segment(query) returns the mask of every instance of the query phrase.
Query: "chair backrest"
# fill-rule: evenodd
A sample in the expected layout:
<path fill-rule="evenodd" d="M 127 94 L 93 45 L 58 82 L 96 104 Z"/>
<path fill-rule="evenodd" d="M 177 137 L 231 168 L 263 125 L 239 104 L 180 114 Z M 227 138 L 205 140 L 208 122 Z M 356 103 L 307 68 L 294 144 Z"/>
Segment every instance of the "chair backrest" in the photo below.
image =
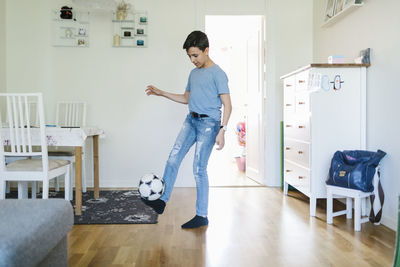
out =
<path fill-rule="evenodd" d="M 37 102 L 33 102 L 32 100 L 28 102 L 28 106 L 29 116 L 30 125 L 33 127 L 39 127 L 39 114 L 37 106 Z M 8 116 L 6 112 L 6 116 L 5 120 L 7 126 L 8 124 Z"/>
<path fill-rule="evenodd" d="M 48 171 L 48 166 L 47 143 L 45 129 L 44 117 L 43 100 L 42 93 L 17 93 L 13 94 L 9 93 L 0 93 L 0 99 L 5 99 L 6 107 L 7 124 L 3 124 L 1 116 L 0 117 L 0 166 L 1 170 L 4 170 L 5 162 L 5 156 L 15 157 L 38 156 L 42 156 L 43 168 L 44 173 Z M 29 104 L 34 102 L 36 104 L 39 122 L 39 128 L 32 127 L 30 119 L 31 117 Z M 34 135 L 33 131 L 39 131 L 40 135 L 40 140 L 33 139 Z M 41 151 L 36 153 L 32 148 L 32 146 L 36 146 L 40 143 Z M 5 145 L 10 147 L 10 151 L 4 151 L 4 147 Z"/>
<path fill-rule="evenodd" d="M 82 127 L 86 126 L 86 103 L 77 101 L 63 101 L 57 103 L 56 118 L 56 125 L 62 127 Z"/>

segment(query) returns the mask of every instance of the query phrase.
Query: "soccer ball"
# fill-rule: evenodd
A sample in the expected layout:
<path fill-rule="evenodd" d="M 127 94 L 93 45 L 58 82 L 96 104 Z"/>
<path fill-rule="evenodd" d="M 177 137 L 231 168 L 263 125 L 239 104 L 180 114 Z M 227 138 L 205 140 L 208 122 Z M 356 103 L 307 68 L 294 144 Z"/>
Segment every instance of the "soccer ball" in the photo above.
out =
<path fill-rule="evenodd" d="M 160 198 L 164 191 L 164 183 L 163 179 L 154 174 L 150 173 L 152 174 L 147 174 L 141 177 L 138 190 L 141 197 L 146 200 L 152 201 L 157 199 Z"/>

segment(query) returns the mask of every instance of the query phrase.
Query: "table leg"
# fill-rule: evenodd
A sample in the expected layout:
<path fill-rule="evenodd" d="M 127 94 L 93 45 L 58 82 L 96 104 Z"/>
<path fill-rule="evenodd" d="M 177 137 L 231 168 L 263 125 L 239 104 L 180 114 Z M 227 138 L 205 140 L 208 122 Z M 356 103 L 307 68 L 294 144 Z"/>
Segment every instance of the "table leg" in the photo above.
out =
<path fill-rule="evenodd" d="M 93 148 L 94 172 L 94 196 L 96 199 L 99 198 L 99 161 L 98 142 L 98 135 L 94 135 L 96 136 L 93 136 Z"/>
<path fill-rule="evenodd" d="M 75 180 L 76 178 L 75 185 L 75 205 L 76 203 L 75 210 L 75 215 L 81 215 L 82 213 L 82 147 L 76 146 L 75 149 Z"/>

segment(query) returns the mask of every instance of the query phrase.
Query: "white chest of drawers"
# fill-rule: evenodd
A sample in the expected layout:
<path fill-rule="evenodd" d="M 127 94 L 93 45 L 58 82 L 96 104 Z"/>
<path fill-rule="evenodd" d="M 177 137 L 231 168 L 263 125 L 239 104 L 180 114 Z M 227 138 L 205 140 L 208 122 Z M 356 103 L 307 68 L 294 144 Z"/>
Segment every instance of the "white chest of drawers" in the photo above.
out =
<path fill-rule="evenodd" d="M 366 145 L 366 69 L 369 65 L 351 64 L 312 64 L 281 77 L 284 81 L 284 101 L 283 105 L 284 113 L 284 194 L 287 195 L 289 184 L 310 198 L 310 216 L 316 216 L 316 200 L 320 198 L 326 198 L 325 182 L 328 174 L 331 158 L 336 150 L 365 149 Z M 334 89 L 335 77 L 337 82 L 335 86 L 339 89 Z"/>

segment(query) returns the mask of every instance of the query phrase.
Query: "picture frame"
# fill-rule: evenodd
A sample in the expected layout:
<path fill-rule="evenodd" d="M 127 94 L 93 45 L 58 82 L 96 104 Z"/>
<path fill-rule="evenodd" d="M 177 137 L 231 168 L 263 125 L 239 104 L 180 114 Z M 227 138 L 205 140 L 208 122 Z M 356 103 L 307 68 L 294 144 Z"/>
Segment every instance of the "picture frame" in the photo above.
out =
<path fill-rule="evenodd" d="M 356 0 L 344 0 L 343 7 L 342 9 L 344 10 L 345 9 L 349 6 L 350 6 L 356 3 Z"/>
<path fill-rule="evenodd" d="M 335 12 L 335 8 L 337 0 L 327 0 L 327 2 L 325 14 L 325 21 L 326 21 L 334 16 Z"/>
<path fill-rule="evenodd" d="M 341 12 L 343 10 L 345 2 L 347 1 L 345 0 L 336 0 L 335 10 L 335 14 L 337 14 Z"/>

